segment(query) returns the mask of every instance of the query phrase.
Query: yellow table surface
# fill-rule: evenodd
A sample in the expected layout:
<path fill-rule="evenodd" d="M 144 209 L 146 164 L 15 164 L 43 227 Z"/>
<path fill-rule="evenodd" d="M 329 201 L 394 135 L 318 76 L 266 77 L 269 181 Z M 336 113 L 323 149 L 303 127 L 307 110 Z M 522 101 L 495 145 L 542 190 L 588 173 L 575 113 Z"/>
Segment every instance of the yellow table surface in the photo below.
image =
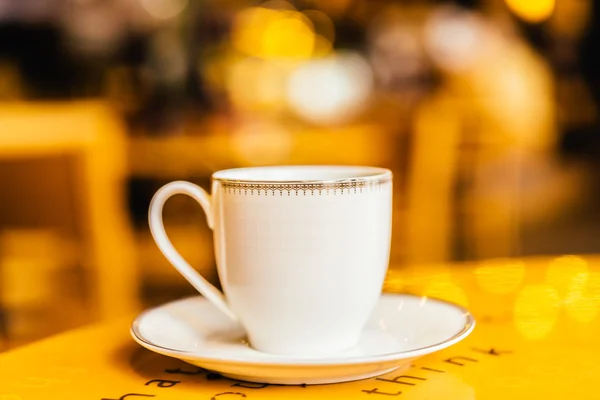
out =
<path fill-rule="evenodd" d="M 318 398 L 363 399 L 600 399 L 600 364 L 596 356 L 600 349 L 600 257 L 563 256 L 556 258 L 535 258 L 491 261 L 469 264 L 410 267 L 390 270 L 385 291 L 406 292 L 447 299 L 467 306 L 473 311 L 478 323 L 471 336 L 459 344 L 417 360 L 411 369 L 357 382 L 321 386 L 295 387 L 244 383 L 222 378 L 176 360 L 155 354 L 138 346 L 129 336 L 130 319 L 73 331 L 0 355 L 0 400 L 51 399 L 157 399 L 216 399 L 220 400 Z"/>

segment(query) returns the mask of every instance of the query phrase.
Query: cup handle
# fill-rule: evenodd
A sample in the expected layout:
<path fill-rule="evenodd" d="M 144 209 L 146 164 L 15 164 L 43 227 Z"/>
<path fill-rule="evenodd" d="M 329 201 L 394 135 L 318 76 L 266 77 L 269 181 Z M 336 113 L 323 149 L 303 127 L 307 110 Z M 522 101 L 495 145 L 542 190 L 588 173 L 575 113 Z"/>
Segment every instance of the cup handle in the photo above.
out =
<path fill-rule="evenodd" d="M 205 190 L 194 184 L 183 181 L 177 181 L 166 184 L 156 192 L 151 201 L 149 209 L 149 227 L 154 240 L 162 253 L 167 259 L 183 276 L 193 287 L 225 314 L 234 320 L 238 320 L 227 304 L 224 294 L 211 284 L 190 266 L 174 247 L 168 237 L 165 230 L 162 216 L 163 206 L 170 197 L 177 194 L 184 194 L 190 196 L 199 203 L 205 213 L 209 227 L 213 230 L 213 215 L 211 197 Z"/>

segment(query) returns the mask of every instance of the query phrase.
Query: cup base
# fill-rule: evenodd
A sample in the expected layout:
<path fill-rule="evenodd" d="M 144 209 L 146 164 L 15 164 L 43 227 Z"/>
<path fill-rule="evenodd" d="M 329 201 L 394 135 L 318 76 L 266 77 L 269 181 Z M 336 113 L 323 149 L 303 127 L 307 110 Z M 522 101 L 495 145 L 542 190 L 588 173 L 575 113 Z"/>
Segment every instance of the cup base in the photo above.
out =
<path fill-rule="evenodd" d="M 257 338 L 248 338 L 248 345 L 257 351 L 277 355 L 283 355 L 293 357 L 314 359 L 327 357 L 340 352 L 348 350 L 358 343 L 359 335 L 347 336 L 338 338 L 333 342 L 322 342 L 309 338 L 296 342 L 285 341 L 280 342 L 272 340 L 261 340 Z"/>

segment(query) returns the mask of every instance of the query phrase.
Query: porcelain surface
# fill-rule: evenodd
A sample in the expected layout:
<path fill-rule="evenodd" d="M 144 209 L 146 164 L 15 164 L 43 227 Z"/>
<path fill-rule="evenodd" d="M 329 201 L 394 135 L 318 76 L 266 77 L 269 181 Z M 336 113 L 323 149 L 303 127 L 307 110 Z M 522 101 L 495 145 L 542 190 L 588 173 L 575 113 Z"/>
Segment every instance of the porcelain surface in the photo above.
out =
<path fill-rule="evenodd" d="M 227 170 L 214 173 L 211 194 L 190 182 L 176 181 L 163 186 L 155 195 L 150 205 L 149 216 L 150 229 L 157 244 L 165 256 L 198 291 L 228 316 L 239 321 L 248 333 L 248 339 L 254 347 L 269 353 L 293 355 L 334 353 L 355 346 L 363 327 L 380 296 L 389 261 L 392 217 L 392 172 L 383 168 L 340 166 L 275 166 Z M 220 292 L 200 276 L 179 254 L 168 239 L 162 220 L 162 206 L 174 194 L 185 194 L 195 199 L 205 211 L 209 225 L 213 230 L 216 265 L 224 293 Z"/>
<path fill-rule="evenodd" d="M 247 381 L 277 384 L 322 384 L 357 380 L 380 375 L 398 368 L 408 367 L 414 359 L 438 351 L 454 344 L 468 336 L 475 326 L 475 320 L 467 310 L 454 304 L 425 297 L 399 294 L 383 294 L 377 303 L 355 346 L 347 350 L 321 357 L 284 356 L 261 352 L 249 346 L 244 329 L 221 312 L 210 302 L 201 297 L 193 297 L 169 303 L 144 312 L 135 320 L 131 328 L 131 334 L 137 342 L 148 349 L 233 378 Z"/>

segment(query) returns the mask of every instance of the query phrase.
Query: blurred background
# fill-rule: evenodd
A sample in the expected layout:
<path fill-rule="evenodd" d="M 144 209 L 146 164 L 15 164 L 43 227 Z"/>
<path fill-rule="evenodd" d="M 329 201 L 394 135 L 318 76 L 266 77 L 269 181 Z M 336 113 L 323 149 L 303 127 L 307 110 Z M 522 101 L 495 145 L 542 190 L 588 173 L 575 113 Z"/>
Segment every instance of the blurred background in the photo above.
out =
<path fill-rule="evenodd" d="M 600 151 L 598 105 L 600 98 L 600 5 L 590 0 L 269 0 L 0 0 L 0 351 L 94 321 L 111 318 L 195 292 L 167 263 L 154 245 L 147 227 L 147 209 L 152 194 L 167 181 L 185 178 L 208 189 L 212 172 L 231 167 L 278 164 L 365 164 L 391 168 L 395 175 L 392 269 L 401 271 L 404 266 L 546 254 L 600 252 Z M 199 270 L 217 284 L 211 235 L 199 206 L 183 196 L 170 200 L 165 209 L 166 226 L 177 249 Z"/>

